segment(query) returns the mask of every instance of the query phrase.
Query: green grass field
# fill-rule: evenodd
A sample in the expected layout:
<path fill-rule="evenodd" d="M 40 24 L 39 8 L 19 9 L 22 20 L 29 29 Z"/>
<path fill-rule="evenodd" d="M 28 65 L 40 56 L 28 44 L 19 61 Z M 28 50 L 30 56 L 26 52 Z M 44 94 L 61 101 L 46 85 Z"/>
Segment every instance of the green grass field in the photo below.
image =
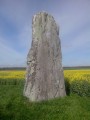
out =
<path fill-rule="evenodd" d="M 77 95 L 73 94 L 70 94 L 70 95 L 63 98 L 57 98 L 52 100 L 40 102 L 34 103 L 36 102 L 30 102 L 24 97 L 23 96 L 23 90 L 24 82 L 22 79 L 18 84 L 16 83 L 14 84 L 15 80 L 14 82 L 11 78 L 8 77 L 7 83 L 3 84 L 0 84 L 0 120 L 90 120 L 90 98 L 88 97 L 81 97 Z M 10 84 L 10 80 L 12 81 Z M 9 80 L 9 84 L 8 82 Z M 11 84 L 12 82 L 13 84 Z M 18 79 L 18 76 L 17 77 Z"/>

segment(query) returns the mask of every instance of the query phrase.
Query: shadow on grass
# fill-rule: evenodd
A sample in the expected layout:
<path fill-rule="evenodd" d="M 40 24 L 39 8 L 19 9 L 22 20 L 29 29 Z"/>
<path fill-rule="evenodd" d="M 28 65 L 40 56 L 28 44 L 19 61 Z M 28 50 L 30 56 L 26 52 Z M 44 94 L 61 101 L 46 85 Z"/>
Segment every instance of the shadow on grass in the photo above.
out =
<path fill-rule="evenodd" d="M 68 78 L 65 78 L 65 86 L 66 94 L 69 95 L 70 95 L 70 84 Z"/>

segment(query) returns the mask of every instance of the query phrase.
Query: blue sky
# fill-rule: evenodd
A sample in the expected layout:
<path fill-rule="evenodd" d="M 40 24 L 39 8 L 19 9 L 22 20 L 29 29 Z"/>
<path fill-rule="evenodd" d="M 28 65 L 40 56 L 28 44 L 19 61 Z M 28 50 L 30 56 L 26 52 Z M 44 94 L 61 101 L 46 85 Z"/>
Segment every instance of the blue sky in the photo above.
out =
<path fill-rule="evenodd" d="M 90 67 L 90 0 L 0 0 L 0 66 L 26 66 L 26 60 L 27 54 L 30 48 L 32 39 L 32 28 L 31 30 L 32 24 L 32 16 L 37 13 L 41 11 L 45 11 L 52 15 L 55 19 L 60 28 L 60 35 L 62 51 L 62 60 L 63 66 L 82 66 L 89 65 Z"/>

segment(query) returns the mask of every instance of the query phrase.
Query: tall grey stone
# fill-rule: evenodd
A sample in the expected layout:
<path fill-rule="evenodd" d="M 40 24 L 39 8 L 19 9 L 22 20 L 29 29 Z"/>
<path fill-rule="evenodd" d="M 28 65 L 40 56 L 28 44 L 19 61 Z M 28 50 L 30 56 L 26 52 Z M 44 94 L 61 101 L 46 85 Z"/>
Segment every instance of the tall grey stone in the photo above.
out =
<path fill-rule="evenodd" d="M 47 13 L 45 12 L 41 12 L 35 15 L 34 16 L 32 22 L 32 43 L 31 48 L 28 54 L 27 59 L 27 60 L 26 79 L 24 89 L 24 95 L 32 101 L 37 101 L 46 100 L 57 97 L 62 97 L 66 95 L 65 88 L 64 78 L 62 64 L 61 46 L 59 36 L 59 28 L 56 23 L 53 17 Z"/>

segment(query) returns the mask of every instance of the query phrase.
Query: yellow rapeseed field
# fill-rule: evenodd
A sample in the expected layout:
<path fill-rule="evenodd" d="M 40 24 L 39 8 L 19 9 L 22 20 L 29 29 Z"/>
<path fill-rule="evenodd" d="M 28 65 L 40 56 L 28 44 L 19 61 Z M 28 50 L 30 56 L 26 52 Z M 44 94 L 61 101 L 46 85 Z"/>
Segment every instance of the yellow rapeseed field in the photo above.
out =
<path fill-rule="evenodd" d="M 25 79 L 25 71 L 23 70 L 2 70 L 4 71 L 0 71 L 0 79 Z"/>
<path fill-rule="evenodd" d="M 67 78 L 68 78 L 69 82 L 72 82 L 74 80 L 86 80 L 90 82 L 90 69 L 86 69 L 88 70 L 64 70 L 64 77 Z M 20 79 L 24 80 L 25 78 L 25 70 L 2 70 L 4 71 L 0 71 L 0 80 L 4 80 L 2 79 L 7 80 L 13 79 L 11 80 L 15 79 L 19 80 L 17 79 L 21 80 Z"/>
<path fill-rule="evenodd" d="M 64 70 L 64 77 L 69 80 L 70 83 L 75 80 L 85 80 L 89 82 L 90 82 L 90 69 L 84 69 L 86 70 L 83 69 L 81 70 Z"/>

